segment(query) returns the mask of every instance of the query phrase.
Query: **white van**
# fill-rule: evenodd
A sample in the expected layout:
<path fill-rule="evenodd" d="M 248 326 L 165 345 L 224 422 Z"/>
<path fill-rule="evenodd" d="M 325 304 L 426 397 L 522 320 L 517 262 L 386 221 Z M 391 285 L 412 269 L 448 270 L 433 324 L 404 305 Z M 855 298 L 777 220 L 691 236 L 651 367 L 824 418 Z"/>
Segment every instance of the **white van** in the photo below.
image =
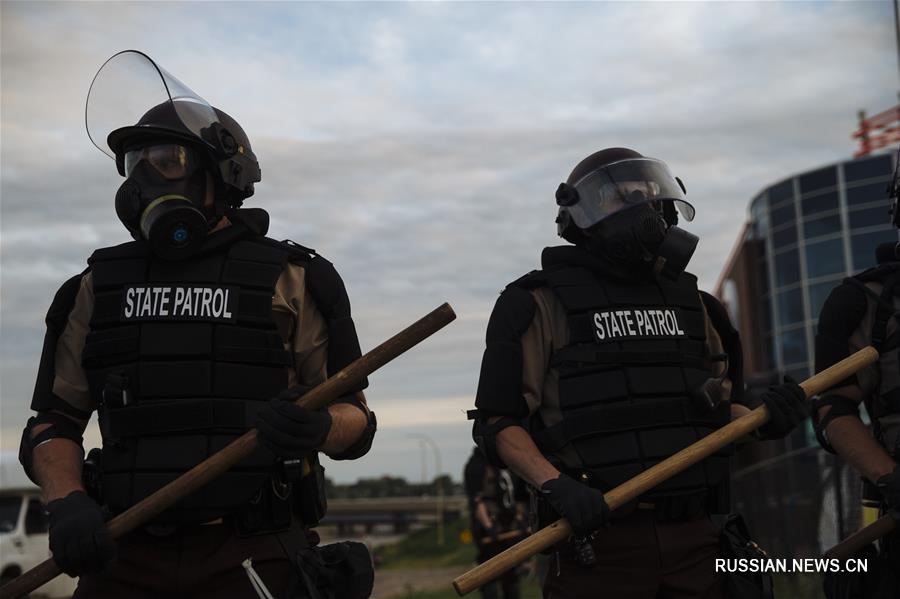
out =
<path fill-rule="evenodd" d="M 0 581 L 5 582 L 32 568 L 50 557 L 48 538 L 48 518 L 41 503 L 38 491 L 34 488 L 0 489 Z M 48 597 L 70 597 L 75 590 L 76 580 L 63 574 L 40 588 L 34 595 Z"/>

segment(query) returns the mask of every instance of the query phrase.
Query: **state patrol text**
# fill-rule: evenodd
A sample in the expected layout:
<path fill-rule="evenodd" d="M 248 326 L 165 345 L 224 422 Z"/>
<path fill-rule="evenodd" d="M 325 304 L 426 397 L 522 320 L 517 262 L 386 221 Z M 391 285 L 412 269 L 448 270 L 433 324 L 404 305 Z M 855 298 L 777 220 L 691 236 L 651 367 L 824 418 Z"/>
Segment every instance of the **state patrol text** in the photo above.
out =
<path fill-rule="evenodd" d="M 686 336 L 680 325 L 676 309 L 631 309 L 605 310 L 594 312 L 593 321 L 596 336 L 598 341 L 607 341 L 625 338 L 682 337 Z"/>
<path fill-rule="evenodd" d="M 236 288 L 225 286 L 159 285 L 129 286 L 125 288 L 122 300 L 122 316 L 124 320 L 220 320 L 229 321 L 234 320 L 237 298 Z"/>

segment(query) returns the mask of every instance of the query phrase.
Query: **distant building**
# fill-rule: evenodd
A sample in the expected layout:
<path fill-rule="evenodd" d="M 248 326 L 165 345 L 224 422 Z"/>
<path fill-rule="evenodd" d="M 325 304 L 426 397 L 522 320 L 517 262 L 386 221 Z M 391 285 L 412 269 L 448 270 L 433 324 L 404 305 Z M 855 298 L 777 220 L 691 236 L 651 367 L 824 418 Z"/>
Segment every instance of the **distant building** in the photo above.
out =
<path fill-rule="evenodd" d="M 873 154 L 799 173 L 764 188 L 750 203 L 748 217 L 716 286 L 715 293 L 725 304 L 742 338 L 749 403 L 756 402 L 764 387 L 778 382 L 787 373 L 799 381 L 808 378 L 814 367 L 814 344 L 818 313 L 831 290 L 845 277 L 875 265 L 875 247 L 886 241 L 898 242 L 898 231 L 891 226 L 886 189 L 892 174 L 894 153 Z M 733 509 L 744 515 L 761 545 L 781 556 L 814 557 L 863 524 L 858 474 L 839 459 L 819 449 L 809 421 L 784 440 L 747 444 L 738 449 L 732 476 Z"/>
<path fill-rule="evenodd" d="M 743 339 L 746 377 L 772 378 L 786 373 L 802 381 L 812 373 L 815 329 L 820 308 L 831 290 L 844 278 L 875 264 L 875 249 L 881 242 L 898 241 L 898 231 L 890 225 L 886 189 L 893 171 L 894 152 L 870 155 L 796 174 L 763 189 L 750 203 L 748 220 L 719 279 L 715 293 L 726 305 Z"/>

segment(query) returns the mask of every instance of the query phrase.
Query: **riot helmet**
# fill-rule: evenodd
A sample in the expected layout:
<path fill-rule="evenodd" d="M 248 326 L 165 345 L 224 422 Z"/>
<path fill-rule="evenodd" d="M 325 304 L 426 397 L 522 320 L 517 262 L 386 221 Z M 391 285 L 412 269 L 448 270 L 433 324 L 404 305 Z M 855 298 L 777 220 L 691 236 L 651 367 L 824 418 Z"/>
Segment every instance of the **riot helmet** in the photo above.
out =
<path fill-rule="evenodd" d="M 681 180 L 673 176 L 665 163 L 627 148 L 607 148 L 590 155 L 575 167 L 565 183 L 561 183 L 556 192 L 558 235 L 601 256 L 624 269 L 657 270 L 674 277 L 684 270 L 696 246 L 698 238 L 676 226 L 679 213 L 690 222 L 696 214 L 693 206 L 685 200 L 685 188 Z"/>
<path fill-rule="evenodd" d="M 155 253 L 166 259 L 177 259 L 189 256 L 202 244 L 206 234 L 230 208 L 236 208 L 254 192 L 253 184 L 260 180 L 260 169 L 245 132 L 233 118 L 211 105 L 141 52 L 129 50 L 117 54 L 104 63 L 93 80 L 86 103 L 86 125 L 89 137 L 96 147 L 115 160 L 119 173 L 126 178 L 116 195 L 117 215 L 135 239 L 146 239 Z M 207 196 L 212 196 L 212 204 L 207 206 Z"/>

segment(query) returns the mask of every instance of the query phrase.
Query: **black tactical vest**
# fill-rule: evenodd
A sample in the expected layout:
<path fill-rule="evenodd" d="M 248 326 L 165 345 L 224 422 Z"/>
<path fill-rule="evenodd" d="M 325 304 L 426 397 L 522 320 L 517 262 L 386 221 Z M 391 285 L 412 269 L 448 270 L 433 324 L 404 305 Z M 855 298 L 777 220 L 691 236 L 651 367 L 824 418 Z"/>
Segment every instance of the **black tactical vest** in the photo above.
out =
<path fill-rule="evenodd" d="M 97 250 L 90 259 L 95 305 L 82 356 L 91 394 L 98 403 L 103 442 L 102 497 L 113 512 L 123 511 L 219 450 L 250 428 L 256 409 L 287 386 L 290 356 L 272 318 L 272 299 L 278 278 L 290 257 L 296 260 L 296 251 L 260 236 L 247 236 L 184 261 L 169 262 L 154 258 L 143 241 Z M 204 488 L 185 498 L 155 521 L 160 522 L 203 522 L 222 516 L 251 500 L 270 476 L 274 462 L 272 455 L 260 449 Z"/>
<path fill-rule="evenodd" d="M 900 263 L 888 262 L 862 272 L 845 280 L 865 291 L 867 303 L 874 304 L 874 318 L 868 342 L 879 351 L 880 382 L 877 395 L 866 398 L 865 404 L 872 422 L 874 437 L 892 457 L 900 456 L 900 333 L 895 330 L 891 333 L 888 329 L 889 320 L 900 317 Z M 865 284 L 870 282 L 877 282 L 882 284 L 881 292 L 877 293 Z"/>
<path fill-rule="evenodd" d="M 722 426 L 730 421 L 730 402 L 721 400 L 713 407 L 698 398 L 697 390 L 712 378 L 712 361 L 724 358 L 708 354 L 704 312 L 694 276 L 684 272 L 676 282 L 663 278 L 641 282 L 620 282 L 600 276 L 584 266 L 562 265 L 535 272 L 516 283 L 527 287 L 548 286 L 566 310 L 570 342 L 552 355 L 550 367 L 558 373 L 560 422 L 549 427 L 536 422 L 535 440 L 544 453 L 551 457 L 565 447 L 572 447 L 577 457 L 576 474 L 585 474 L 590 485 L 608 491 Z M 656 487 L 646 497 L 703 494 L 727 481 L 730 449 L 721 451 Z"/>

